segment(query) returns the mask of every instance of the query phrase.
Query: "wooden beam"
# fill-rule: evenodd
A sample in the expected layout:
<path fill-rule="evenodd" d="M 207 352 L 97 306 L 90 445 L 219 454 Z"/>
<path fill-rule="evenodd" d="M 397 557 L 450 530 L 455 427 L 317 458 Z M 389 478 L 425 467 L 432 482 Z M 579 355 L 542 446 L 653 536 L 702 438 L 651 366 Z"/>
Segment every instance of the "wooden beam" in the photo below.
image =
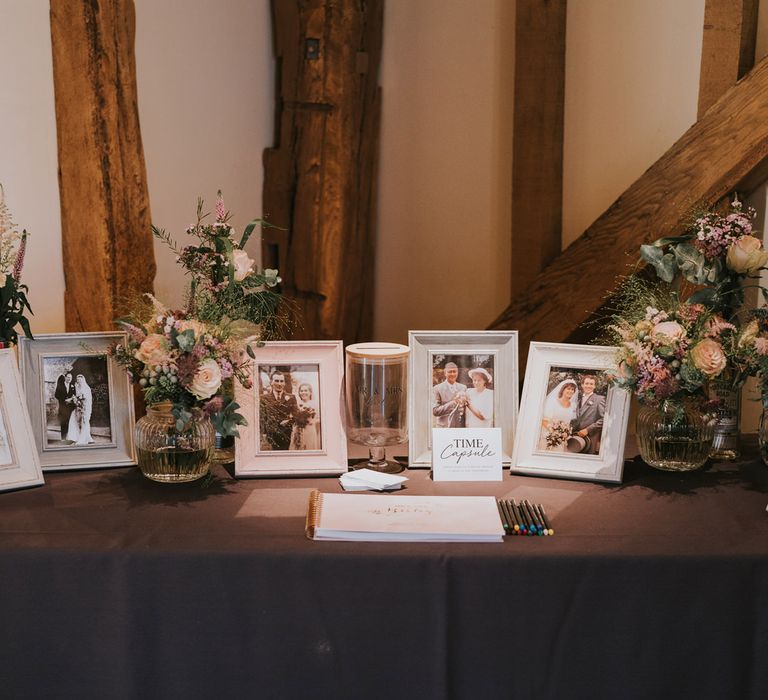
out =
<path fill-rule="evenodd" d="M 637 261 L 639 245 L 682 230 L 694 206 L 709 207 L 734 189 L 741 189 L 757 172 L 764 173 L 768 167 L 768 60 L 764 60 L 732 88 L 653 165 L 610 206 L 589 228 L 534 280 L 528 291 L 513 302 L 489 327 L 495 329 L 516 329 L 520 330 L 521 354 L 525 355 L 529 340 L 562 341 L 573 336 L 614 287 L 616 277 L 627 273 Z"/>
<path fill-rule="evenodd" d="M 514 116 L 512 179 L 512 258 L 511 291 L 513 299 L 526 289 L 537 274 L 562 251 L 563 135 L 565 68 L 566 0 L 518 0 L 516 7 Z"/>
<path fill-rule="evenodd" d="M 698 108 L 698 116 L 701 117 L 721 96 L 750 70 L 754 66 L 758 11 L 758 0 L 706 0 L 705 9 Z"/>
<path fill-rule="evenodd" d="M 348 343 L 371 337 L 373 310 L 374 222 L 375 180 L 380 107 L 378 72 L 381 53 L 383 0 L 272 0 L 272 10 L 278 73 L 278 103 L 276 146 L 264 152 L 265 179 L 263 193 L 264 218 L 283 229 L 266 228 L 263 235 L 263 265 L 280 268 L 284 294 L 292 301 L 299 321 L 293 332 L 294 338 L 343 339 Z"/>
<path fill-rule="evenodd" d="M 134 0 L 50 0 L 50 9 L 59 166 L 63 256 L 66 287 L 65 296 L 66 330 L 71 331 L 107 330 L 114 327 L 113 319 L 125 312 L 127 300 L 140 293 L 152 291 L 155 265 L 146 172 L 138 116 L 134 44 L 135 30 Z"/>

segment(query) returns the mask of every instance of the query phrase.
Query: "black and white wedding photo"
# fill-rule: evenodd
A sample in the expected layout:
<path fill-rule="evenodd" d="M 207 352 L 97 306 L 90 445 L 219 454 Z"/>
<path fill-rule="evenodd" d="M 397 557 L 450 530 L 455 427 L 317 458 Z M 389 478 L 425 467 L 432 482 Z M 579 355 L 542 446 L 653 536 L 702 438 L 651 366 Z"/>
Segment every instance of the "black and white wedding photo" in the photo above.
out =
<path fill-rule="evenodd" d="M 78 356 L 45 356 L 41 358 L 42 366 L 46 435 L 45 448 L 52 449 L 67 447 L 74 448 L 109 445 L 113 442 L 107 357 L 82 355 Z"/>

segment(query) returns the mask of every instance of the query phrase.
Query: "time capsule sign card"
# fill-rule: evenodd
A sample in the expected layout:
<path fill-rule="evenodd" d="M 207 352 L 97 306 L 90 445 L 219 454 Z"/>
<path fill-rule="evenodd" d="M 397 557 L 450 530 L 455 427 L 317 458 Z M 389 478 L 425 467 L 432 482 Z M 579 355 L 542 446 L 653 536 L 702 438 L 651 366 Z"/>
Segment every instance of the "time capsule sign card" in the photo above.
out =
<path fill-rule="evenodd" d="M 501 428 L 434 428 L 432 437 L 433 481 L 501 481 L 503 477 L 502 460 L 503 458 Z"/>

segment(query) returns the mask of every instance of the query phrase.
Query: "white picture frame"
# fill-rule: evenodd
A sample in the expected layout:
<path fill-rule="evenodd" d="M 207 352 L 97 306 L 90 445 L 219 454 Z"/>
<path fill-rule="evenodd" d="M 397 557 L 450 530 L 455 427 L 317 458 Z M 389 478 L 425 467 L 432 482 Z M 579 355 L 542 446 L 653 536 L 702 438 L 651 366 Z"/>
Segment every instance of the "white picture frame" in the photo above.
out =
<path fill-rule="evenodd" d="M 133 389 L 127 374 L 107 352 L 111 344 L 126 342 L 126 333 L 113 331 L 53 334 L 37 334 L 34 339 L 21 338 L 19 347 L 21 376 L 36 446 L 43 471 L 120 467 L 135 465 L 134 428 L 135 423 Z M 59 382 L 67 373 L 72 375 L 67 385 L 68 399 L 58 399 Z M 79 374 L 85 387 L 81 395 L 78 391 Z M 77 411 L 81 402 L 84 412 Z M 82 421 L 75 420 L 80 414 Z"/>
<path fill-rule="evenodd" d="M 253 386 L 247 389 L 238 384 L 235 390 L 235 399 L 249 424 L 239 428 L 239 436 L 235 441 L 235 477 L 322 476 L 338 475 L 348 471 L 347 442 L 343 419 L 344 403 L 342 384 L 344 369 L 343 341 L 271 341 L 259 347 L 256 342 L 250 343 L 254 356 L 251 374 Z M 283 392 L 272 388 L 282 386 Z"/>
<path fill-rule="evenodd" d="M 615 370 L 616 347 L 602 346 L 531 342 L 529 352 L 512 460 L 511 473 L 617 483 L 621 482 L 631 394 L 612 385 L 607 374 Z M 595 392 L 587 394 L 584 388 L 589 376 Z M 599 412 L 604 414 L 599 428 Z M 564 427 L 564 432 L 558 434 L 557 427 Z M 567 431 L 573 434 L 564 438 Z"/>
<path fill-rule="evenodd" d="M 457 381 L 465 386 L 473 384 L 468 376 L 474 365 L 483 366 L 491 377 L 493 415 L 490 425 L 477 425 L 473 427 L 499 427 L 502 433 L 503 466 L 510 466 L 518 409 L 519 377 L 518 366 L 518 331 L 409 331 L 409 345 L 411 349 L 409 364 L 409 468 L 430 468 L 432 463 L 432 428 L 437 427 L 472 427 L 464 425 L 438 425 L 435 421 L 444 420 L 433 415 L 435 408 L 435 392 L 441 393 L 436 384 L 441 377 L 441 367 L 452 361 L 457 365 L 459 372 Z M 454 417 L 448 422 L 457 422 Z"/>
<path fill-rule="evenodd" d="M 0 349 L 0 491 L 7 491 L 41 485 L 45 483 L 32 429 L 14 349 Z"/>

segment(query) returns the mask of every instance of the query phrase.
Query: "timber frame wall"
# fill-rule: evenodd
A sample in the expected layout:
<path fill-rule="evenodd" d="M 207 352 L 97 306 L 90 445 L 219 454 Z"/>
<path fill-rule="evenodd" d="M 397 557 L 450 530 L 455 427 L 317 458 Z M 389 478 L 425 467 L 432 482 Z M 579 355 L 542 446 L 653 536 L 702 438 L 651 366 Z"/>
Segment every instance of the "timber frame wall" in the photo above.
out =
<path fill-rule="evenodd" d="M 563 120 L 550 113 L 555 104 L 561 107 L 565 65 L 552 59 L 564 46 L 566 0 L 518 0 L 518 20 L 526 25 L 517 29 L 515 92 L 515 116 L 513 189 L 526 182 L 526 170 L 535 190 L 523 197 L 513 192 L 512 301 L 489 327 L 493 329 L 518 329 L 523 364 L 530 340 L 583 342 L 592 332 L 584 327 L 605 301 L 606 282 L 628 273 L 626 251 L 639 250 L 639 245 L 680 230 L 693 207 L 712 207 L 734 190 L 749 192 L 768 177 L 768 58 L 753 68 L 758 0 L 706 0 L 700 84 L 699 119 L 679 140 L 608 208 L 573 244 L 558 254 L 529 255 L 531 242 L 519 242 L 523 236 L 542 239 L 549 252 L 562 235 L 549 220 L 523 232 L 515 229 L 515 223 L 524 220 L 526 201 L 537 201 L 537 209 L 562 211 L 562 171 L 552 174 L 553 182 L 543 183 L 533 175 L 536 165 L 518 145 L 541 138 L 538 123 L 529 113 L 544 110 L 540 120 L 556 127 Z M 549 171 L 562 149 L 562 128 L 553 128 L 545 150 Z M 601 255 L 601 265 L 584 268 L 582 261 L 597 249 Z M 531 60 L 530 47 L 551 43 L 555 45 Z M 516 280 L 521 258 L 531 262 L 532 269 Z M 542 96 L 543 87 L 532 89 L 531 85 L 552 81 L 547 93 Z M 578 289 L 567 283 L 578 271 Z M 550 74 L 556 64 L 560 66 L 561 75 Z"/>

